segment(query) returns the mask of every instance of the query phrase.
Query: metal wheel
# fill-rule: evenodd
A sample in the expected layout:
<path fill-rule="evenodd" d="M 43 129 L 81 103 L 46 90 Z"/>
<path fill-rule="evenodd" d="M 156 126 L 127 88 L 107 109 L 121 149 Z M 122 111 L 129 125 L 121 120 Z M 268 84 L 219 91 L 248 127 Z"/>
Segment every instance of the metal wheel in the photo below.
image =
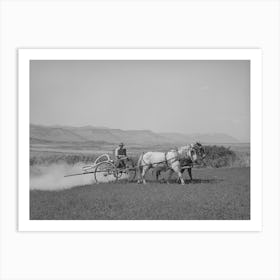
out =
<path fill-rule="evenodd" d="M 97 165 L 94 173 L 95 181 L 98 183 L 102 183 L 115 182 L 118 178 L 118 172 L 115 166 L 115 165 L 110 162 L 102 162 L 98 164 Z"/>

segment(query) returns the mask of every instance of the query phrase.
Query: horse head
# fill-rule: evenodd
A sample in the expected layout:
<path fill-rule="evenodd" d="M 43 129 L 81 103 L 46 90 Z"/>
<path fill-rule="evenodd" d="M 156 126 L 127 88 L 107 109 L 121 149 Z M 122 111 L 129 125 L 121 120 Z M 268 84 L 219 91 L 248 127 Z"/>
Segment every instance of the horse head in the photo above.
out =
<path fill-rule="evenodd" d="M 186 159 L 190 159 L 193 163 L 197 163 L 201 160 L 203 161 L 206 155 L 205 154 L 205 150 L 203 146 L 200 143 L 196 142 L 196 143 L 184 146 L 178 149 L 178 152 L 181 158 Z"/>
<path fill-rule="evenodd" d="M 195 150 L 196 158 L 196 162 L 201 161 L 203 162 L 206 156 L 205 150 L 202 144 L 198 142 L 195 143 L 191 145 L 193 150 Z"/>
<path fill-rule="evenodd" d="M 193 145 L 185 145 L 187 146 L 183 146 L 178 149 L 178 153 L 180 158 L 183 160 L 187 159 L 193 161 L 191 162 L 195 162 L 197 159 L 196 150 L 191 146 Z"/>

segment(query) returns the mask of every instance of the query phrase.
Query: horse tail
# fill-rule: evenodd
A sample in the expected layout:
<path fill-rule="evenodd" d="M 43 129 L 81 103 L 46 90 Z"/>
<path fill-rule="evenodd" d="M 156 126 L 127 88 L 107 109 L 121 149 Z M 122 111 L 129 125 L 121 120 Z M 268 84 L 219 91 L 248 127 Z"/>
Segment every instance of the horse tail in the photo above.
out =
<path fill-rule="evenodd" d="M 137 167 L 140 173 L 141 174 L 143 167 L 142 162 L 144 153 L 142 153 L 139 158 L 137 163 Z"/>
<path fill-rule="evenodd" d="M 142 153 L 139 158 L 137 163 L 138 179 L 138 183 L 141 183 L 142 181 L 142 176 L 143 166 L 142 162 L 144 153 Z"/>

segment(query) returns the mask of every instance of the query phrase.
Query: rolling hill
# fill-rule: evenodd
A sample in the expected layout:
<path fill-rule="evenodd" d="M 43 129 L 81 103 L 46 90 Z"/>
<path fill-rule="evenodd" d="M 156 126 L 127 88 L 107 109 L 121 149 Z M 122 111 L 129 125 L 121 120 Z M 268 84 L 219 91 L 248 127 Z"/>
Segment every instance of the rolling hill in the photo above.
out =
<path fill-rule="evenodd" d="M 187 134 L 189 135 L 178 133 L 158 133 L 148 130 L 128 130 L 114 129 L 102 127 L 85 126 L 81 127 L 61 126 L 47 126 L 30 124 L 30 137 L 32 142 L 81 142 L 97 142 L 114 143 L 124 142 L 127 144 L 163 144 L 172 143 L 184 144 L 198 141 L 204 143 L 238 143 L 238 140 L 226 134 L 217 133 L 209 134 Z"/>

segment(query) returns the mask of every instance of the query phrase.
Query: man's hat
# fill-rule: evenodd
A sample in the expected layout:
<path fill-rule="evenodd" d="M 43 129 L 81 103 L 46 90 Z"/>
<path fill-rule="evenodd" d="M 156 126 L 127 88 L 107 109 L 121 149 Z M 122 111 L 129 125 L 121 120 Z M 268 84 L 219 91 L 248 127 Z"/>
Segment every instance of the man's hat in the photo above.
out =
<path fill-rule="evenodd" d="M 124 144 L 122 142 L 118 145 L 120 146 L 124 146 Z"/>

